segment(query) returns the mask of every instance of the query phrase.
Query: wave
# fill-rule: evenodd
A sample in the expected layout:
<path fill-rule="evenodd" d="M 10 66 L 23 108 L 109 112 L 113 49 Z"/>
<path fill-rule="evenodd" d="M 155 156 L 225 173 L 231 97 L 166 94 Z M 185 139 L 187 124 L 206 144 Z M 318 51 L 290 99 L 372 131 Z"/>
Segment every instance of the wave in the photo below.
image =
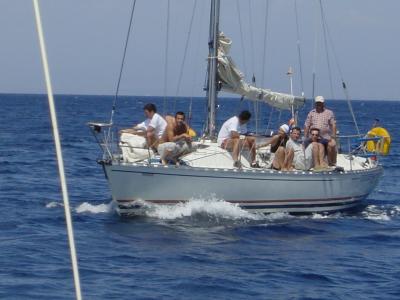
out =
<path fill-rule="evenodd" d="M 64 206 L 62 202 L 57 201 L 53 201 L 48 203 L 47 203 L 45 207 L 47 208 L 51 208 L 62 207 Z"/>
<path fill-rule="evenodd" d="M 279 212 L 266 214 L 252 212 L 242 209 L 239 205 L 230 203 L 212 196 L 209 198 L 192 198 L 186 202 L 173 205 L 160 205 L 138 200 L 134 202 L 142 207 L 136 215 L 164 220 L 172 220 L 193 217 L 198 217 L 205 216 L 209 218 L 219 218 L 227 220 L 263 221 L 272 222 L 281 220 L 296 219 L 344 219 L 348 218 L 355 219 L 364 219 L 376 221 L 389 221 L 400 216 L 400 205 L 390 205 L 392 204 L 377 205 L 371 204 L 358 211 L 354 212 L 318 213 L 313 213 L 309 215 L 292 215 L 288 213 Z M 108 203 L 94 204 L 87 202 L 80 203 L 74 210 L 79 214 L 85 213 L 98 214 L 115 212 L 115 205 L 112 201 Z M 46 208 L 50 208 L 63 207 L 63 203 L 58 201 L 53 201 L 46 204 Z"/>
<path fill-rule="evenodd" d="M 312 219 L 331 219 L 350 218 L 354 218 L 371 220 L 378 221 L 389 221 L 396 217 L 400 217 L 400 205 L 368 205 L 360 211 L 356 213 L 352 212 L 339 212 L 326 214 L 318 213 L 313 213 L 311 216 Z M 304 218 L 308 218 L 306 215 Z"/>
<path fill-rule="evenodd" d="M 177 219 L 199 215 L 204 215 L 212 217 L 235 220 L 243 219 L 252 220 L 260 220 L 264 217 L 262 215 L 249 212 L 241 208 L 236 204 L 229 203 L 213 196 L 209 198 L 192 198 L 188 201 L 184 203 L 180 203 L 176 205 L 165 205 L 145 204 L 144 214 L 149 217 L 167 220 Z"/>
<path fill-rule="evenodd" d="M 400 205 L 385 205 L 381 206 L 373 205 L 368 205 L 361 213 L 362 216 L 366 219 L 378 221 L 390 221 L 392 218 L 400 216 Z"/>
<path fill-rule="evenodd" d="M 87 202 L 83 202 L 74 209 L 76 213 L 91 213 L 95 214 L 102 213 L 109 213 L 114 211 L 114 206 L 112 202 L 108 203 L 95 204 L 91 204 Z M 51 201 L 44 206 L 47 208 L 51 208 L 49 209 L 60 207 L 64 207 L 64 205 L 62 201 Z"/>
<path fill-rule="evenodd" d="M 83 202 L 85 203 L 81 203 L 77 208 L 76 206 L 75 211 L 78 213 L 90 213 L 94 214 L 105 213 L 109 213 L 114 211 L 114 206 L 112 202 L 108 203 L 96 204 L 98 205 L 91 204 L 87 202 Z"/>

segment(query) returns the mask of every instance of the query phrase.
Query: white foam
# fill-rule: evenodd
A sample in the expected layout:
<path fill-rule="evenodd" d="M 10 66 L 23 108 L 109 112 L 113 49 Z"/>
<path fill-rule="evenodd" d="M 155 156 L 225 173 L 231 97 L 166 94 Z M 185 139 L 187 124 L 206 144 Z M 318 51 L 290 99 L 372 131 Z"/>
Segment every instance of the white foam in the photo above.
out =
<path fill-rule="evenodd" d="M 198 199 L 192 198 L 187 202 L 169 206 L 170 205 L 150 205 L 145 209 L 145 214 L 150 217 L 162 219 L 175 219 L 192 216 L 200 214 L 204 214 L 210 216 L 236 220 L 241 219 L 258 220 L 260 219 L 260 215 L 249 212 L 240 208 L 238 205 L 230 203 L 214 197 L 209 198 L 211 199 Z"/>
<path fill-rule="evenodd" d="M 46 208 L 53 208 L 61 206 L 63 206 L 63 203 L 55 201 L 51 201 L 53 202 L 50 202 L 46 204 Z"/>
<path fill-rule="evenodd" d="M 375 205 L 370 205 L 366 207 L 366 208 L 362 213 L 362 214 L 366 219 L 378 221 L 389 221 L 391 220 L 390 211 L 387 210 L 384 206 L 380 207 L 379 207 Z"/>
<path fill-rule="evenodd" d="M 96 205 L 91 204 L 87 202 L 85 202 L 81 204 L 74 210 L 78 213 L 91 213 L 95 214 L 102 213 L 109 213 L 113 210 L 113 206 L 112 202 L 108 203 L 109 204 L 104 203 Z"/>

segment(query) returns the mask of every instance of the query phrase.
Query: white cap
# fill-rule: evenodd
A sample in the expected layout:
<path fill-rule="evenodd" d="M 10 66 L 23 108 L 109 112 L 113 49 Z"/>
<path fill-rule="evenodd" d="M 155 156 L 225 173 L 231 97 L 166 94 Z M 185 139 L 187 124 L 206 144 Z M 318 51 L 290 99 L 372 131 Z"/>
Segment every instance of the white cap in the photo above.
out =
<path fill-rule="evenodd" d="M 286 124 L 284 124 L 280 126 L 279 129 L 280 129 L 286 133 L 287 134 L 288 134 L 290 129 L 288 125 Z"/>
<path fill-rule="evenodd" d="M 316 96 L 315 98 L 315 102 L 325 103 L 324 102 L 324 97 L 322 96 Z"/>

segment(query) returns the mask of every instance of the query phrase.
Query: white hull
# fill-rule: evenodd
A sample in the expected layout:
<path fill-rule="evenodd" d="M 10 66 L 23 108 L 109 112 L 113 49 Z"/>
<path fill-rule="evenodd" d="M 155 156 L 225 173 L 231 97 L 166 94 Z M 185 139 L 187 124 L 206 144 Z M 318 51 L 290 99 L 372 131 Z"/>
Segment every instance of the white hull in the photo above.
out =
<path fill-rule="evenodd" d="M 122 163 L 115 165 L 104 165 L 104 169 L 110 185 L 113 199 L 116 203 L 120 214 L 135 214 L 143 202 L 161 205 L 172 205 L 190 200 L 194 198 L 208 198 L 212 197 L 236 204 L 246 210 L 265 213 L 276 212 L 304 213 L 319 212 L 328 212 L 348 209 L 358 205 L 376 186 L 384 170 L 379 166 L 362 170 L 336 172 L 332 171 L 326 172 L 284 172 L 265 169 L 243 170 L 182 167 Z"/>

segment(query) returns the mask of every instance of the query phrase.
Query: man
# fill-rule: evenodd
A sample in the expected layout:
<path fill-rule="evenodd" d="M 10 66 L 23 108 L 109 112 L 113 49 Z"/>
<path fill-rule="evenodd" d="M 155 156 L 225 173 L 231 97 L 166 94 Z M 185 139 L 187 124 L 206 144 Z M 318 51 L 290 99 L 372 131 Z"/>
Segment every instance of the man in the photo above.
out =
<path fill-rule="evenodd" d="M 271 145 L 270 152 L 274 154 L 274 155 L 271 167 L 276 170 L 280 170 L 283 168 L 286 154 L 285 151 L 285 147 L 288 140 L 288 136 L 290 128 L 288 124 L 282 124 L 279 128 L 278 133 L 273 136 L 272 137 L 268 142 L 258 145 L 257 148 L 266 147 L 264 146 Z"/>
<path fill-rule="evenodd" d="M 325 99 L 321 96 L 317 96 L 315 99 L 315 109 L 311 110 L 308 115 L 305 124 L 304 133 L 306 138 L 310 138 L 309 134 L 311 128 L 318 128 L 321 137 L 320 142 L 326 147 L 327 155 L 329 166 L 335 166 L 336 164 L 337 153 L 336 144 L 336 122 L 334 114 L 331 110 L 325 108 L 324 105 Z"/>
<path fill-rule="evenodd" d="M 284 165 L 282 170 L 292 170 L 294 166 L 294 168 L 300 170 L 308 170 L 314 165 L 314 170 L 320 170 L 326 168 L 327 166 L 324 161 L 324 146 L 320 143 L 318 141 L 319 132 L 318 129 L 311 129 L 311 142 L 307 145 L 303 145 L 300 141 L 301 131 L 300 127 L 294 127 L 291 131 L 289 140 L 286 145 L 286 155 Z"/>
<path fill-rule="evenodd" d="M 251 157 L 251 167 L 259 167 L 256 161 L 256 155 L 255 138 L 247 136 L 243 138 L 239 135 L 247 133 L 247 124 L 251 117 L 251 113 L 246 110 L 241 112 L 238 116 L 233 117 L 224 122 L 218 134 L 217 141 L 221 148 L 225 149 L 232 152 L 232 157 L 234 161 L 234 167 L 241 168 L 241 163 L 239 159 L 239 155 L 240 149 L 245 148 L 250 149 Z"/>
<path fill-rule="evenodd" d="M 166 116 L 167 125 L 165 133 L 163 137 L 163 143 L 158 146 L 158 152 L 160 155 L 162 163 L 165 165 L 170 161 L 171 161 L 177 165 L 179 165 L 178 160 L 179 157 L 191 149 L 191 136 L 187 133 L 189 132 L 189 128 L 185 122 L 185 116 L 184 112 L 178 111 L 175 115 L 175 117 L 170 116 Z"/>
<path fill-rule="evenodd" d="M 130 129 L 121 130 L 120 133 L 129 133 L 138 135 L 146 137 L 147 146 L 153 150 L 157 149 L 158 144 L 163 136 L 167 126 L 167 122 L 157 113 L 157 109 L 155 105 L 151 103 L 149 103 L 144 106 L 144 114 L 147 119 L 141 123 L 137 124 L 137 125 Z"/>

